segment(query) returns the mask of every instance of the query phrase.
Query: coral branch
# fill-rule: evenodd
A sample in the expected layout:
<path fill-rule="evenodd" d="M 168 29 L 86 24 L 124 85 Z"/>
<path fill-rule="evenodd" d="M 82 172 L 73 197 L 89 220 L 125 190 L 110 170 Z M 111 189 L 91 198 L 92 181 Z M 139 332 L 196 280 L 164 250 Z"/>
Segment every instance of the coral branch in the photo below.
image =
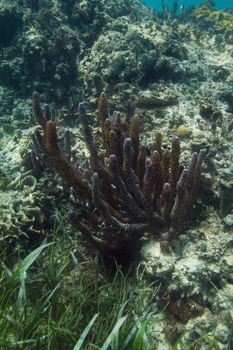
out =
<path fill-rule="evenodd" d="M 88 118 L 86 113 L 85 108 L 83 103 L 79 103 L 78 110 L 79 115 L 84 129 L 85 140 L 90 152 L 93 169 L 98 170 L 99 168 L 99 160 L 97 151 L 93 141 L 92 133 L 89 125 Z"/>
<path fill-rule="evenodd" d="M 105 135 L 105 122 L 108 117 L 107 101 L 107 97 L 105 92 L 102 92 L 99 99 L 98 112 L 98 118 L 99 124 L 101 128 L 102 133 L 102 137 L 104 142 L 105 149 L 107 145 L 106 143 L 106 139 L 104 135 Z"/>
<path fill-rule="evenodd" d="M 179 232 L 183 225 L 184 220 L 186 213 L 186 200 L 185 202 L 186 189 L 188 173 L 187 169 L 184 169 L 178 182 L 177 183 L 177 193 L 173 207 L 171 213 L 171 225 L 174 232 Z"/>
<path fill-rule="evenodd" d="M 139 117 L 134 117 L 131 119 L 129 131 L 129 136 L 132 140 L 133 150 L 133 169 L 136 169 L 138 156 L 139 150 L 139 134 L 141 123 Z"/>
<path fill-rule="evenodd" d="M 76 196 L 93 203 L 84 209 L 85 215 L 74 211 L 70 217 L 73 224 L 80 232 L 87 245 L 99 250 L 104 254 L 110 251 L 119 250 L 131 241 L 140 240 L 145 232 L 161 237 L 161 246 L 167 248 L 174 236 L 181 233 L 199 190 L 201 167 L 205 154 L 203 150 L 192 155 L 190 165 L 181 172 L 180 163 L 180 141 L 175 135 L 172 139 L 171 151 L 162 147 L 162 134 L 157 132 L 151 150 L 140 144 L 139 131 L 141 122 L 138 117 L 133 117 L 129 125 L 122 123 L 120 112 L 114 112 L 112 117 L 108 115 L 107 98 L 104 92 L 100 97 L 98 113 L 104 151 L 98 154 L 97 147 L 94 142 L 88 117 L 83 103 L 79 104 L 78 112 L 83 126 L 85 141 L 90 153 L 90 169 L 86 169 L 84 173 L 79 172 L 71 163 L 71 140 L 69 131 L 65 131 L 63 148 L 66 155 L 63 155 L 58 143 L 55 122 L 46 119 L 50 117 L 48 106 L 43 114 L 40 105 L 38 93 L 33 93 L 33 108 L 36 120 L 43 127 L 44 137 L 43 139 L 38 131 L 33 136 L 33 146 L 34 150 L 31 154 L 31 159 L 35 173 L 40 174 L 40 168 L 36 162 L 38 154 L 43 150 L 54 165 L 68 187 L 72 187 Z"/>
<path fill-rule="evenodd" d="M 40 106 L 40 96 L 38 92 L 34 92 L 32 98 L 33 110 L 36 121 L 36 122 L 44 128 L 45 127 L 46 121 L 44 118 L 42 110 Z"/>
<path fill-rule="evenodd" d="M 113 176 L 113 180 L 116 187 L 122 200 L 123 200 L 125 204 L 129 209 L 132 215 L 135 216 L 140 219 L 145 217 L 145 213 L 140 209 L 134 199 L 129 192 L 128 192 L 124 182 L 121 177 L 119 171 L 118 163 L 117 158 L 113 153 L 109 158 L 109 165 L 111 172 Z"/>
<path fill-rule="evenodd" d="M 180 175 L 180 168 L 179 164 L 180 154 L 180 142 L 178 137 L 176 136 L 175 135 L 172 139 L 172 146 L 170 162 L 171 173 L 170 174 L 170 182 L 173 194 L 174 196 L 176 192 L 176 185 L 179 179 Z"/>
<path fill-rule="evenodd" d="M 46 123 L 45 130 L 45 146 L 47 151 L 50 158 L 53 162 L 57 170 L 68 186 L 73 188 L 77 196 L 79 196 L 82 198 L 90 200 L 91 198 L 91 192 L 90 187 L 85 179 L 78 172 L 72 165 L 64 156 L 61 152 L 58 144 L 57 139 L 56 127 L 54 122 L 50 120 Z"/>
<path fill-rule="evenodd" d="M 99 182 L 99 177 L 98 173 L 94 173 L 93 176 L 92 192 L 92 196 L 93 202 L 97 209 L 99 210 L 103 217 L 105 222 L 110 225 L 111 225 L 120 229 L 122 228 L 122 226 L 121 222 L 116 219 L 116 218 L 112 216 L 107 206 L 104 201 L 101 197 Z"/>

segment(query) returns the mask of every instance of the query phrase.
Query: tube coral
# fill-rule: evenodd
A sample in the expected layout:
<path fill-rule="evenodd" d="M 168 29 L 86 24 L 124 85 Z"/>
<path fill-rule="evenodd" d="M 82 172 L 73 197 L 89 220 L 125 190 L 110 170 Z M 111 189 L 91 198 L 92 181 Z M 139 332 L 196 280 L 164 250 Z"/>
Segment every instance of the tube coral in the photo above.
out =
<path fill-rule="evenodd" d="M 38 93 L 33 93 L 33 107 L 36 120 L 43 127 L 43 141 L 46 154 L 68 187 L 72 187 L 76 196 L 86 200 L 91 204 L 89 211 L 86 215 L 74 210 L 70 213 L 71 222 L 80 232 L 87 245 L 98 250 L 103 254 L 115 254 L 135 241 L 139 241 L 145 233 L 149 233 L 161 240 L 161 247 L 167 247 L 170 241 L 181 232 L 198 193 L 201 173 L 201 166 L 205 154 L 204 150 L 193 154 L 190 165 L 182 171 L 179 162 L 181 151 L 179 137 L 173 136 L 171 143 L 171 150 L 162 148 L 162 135 L 157 133 L 151 150 L 140 144 L 139 132 L 141 123 L 138 117 L 132 117 L 129 123 L 122 119 L 119 112 L 114 112 L 112 116 L 108 116 L 107 98 L 105 94 L 101 94 L 99 104 L 99 119 L 104 150 L 104 157 L 100 155 L 94 142 L 87 114 L 83 103 L 79 104 L 78 112 L 83 126 L 85 141 L 90 153 L 90 167 L 89 172 L 93 175 L 89 178 L 79 172 L 71 163 L 69 155 L 70 151 L 70 136 L 66 134 L 66 155 L 63 154 L 58 144 L 55 122 L 44 118 L 40 105 Z M 50 115 L 47 110 L 46 115 Z"/>

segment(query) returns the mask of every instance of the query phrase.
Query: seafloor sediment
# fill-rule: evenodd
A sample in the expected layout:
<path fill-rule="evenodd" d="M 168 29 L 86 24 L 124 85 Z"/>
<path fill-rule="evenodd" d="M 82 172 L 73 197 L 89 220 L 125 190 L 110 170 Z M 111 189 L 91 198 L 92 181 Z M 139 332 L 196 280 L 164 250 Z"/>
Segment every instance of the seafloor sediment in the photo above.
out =
<path fill-rule="evenodd" d="M 159 307 L 166 307 L 166 312 L 160 314 L 161 319 L 151 324 L 151 338 L 156 339 L 157 349 L 169 349 L 169 343 L 184 333 L 182 344 L 189 346 L 200 333 L 209 335 L 217 341 L 220 349 L 228 349 L 233 306 L 233 260 L 232 256 L 233 238 L 233 102 L 232 86 L 233 82 L 233 19 L 232 15 L 203 6 L 179 15 L 156 14 L 137 1 L 126 0 L 118 1 L 71 1 L 68 7 L 64 1 L 38 1 L 0 1 L 0 29 L 7 33 L 0 38 L 0 110 L 1 132 L 0 163 L 0 215 L 1 243 L 9 245 L 19 244 L 23 246 L 32 240 L 39 243 L 41 239 L 53 225 L 56 211 L 66 209 L 69 196 L 58 178 L 48 172 L 38 179 L 33 173 L 28 160 L 31 145 L 31 136 L 35 127 L 31 106 L 31 95 L 34 90 L 40 91 L 42 102 L 52 105 L 52 113 L 62 130 L 66 128 L 71 129 L 74 141 L 72 153 L 77 153 L 80 167 L 84 164 L 88 154 L 77 114 L 77 103 L 85 100 L 96 139 L 98 139 L 98 127 L 95 113 L 99 94 L 104 90 L 109 98 L 111 111 L 116 109 L 126 113 L 129 103 L 135 107 L 135 113 L 143 122 L 141 137 L 145 145 L 150 145 L 156 130 L 164 134 L 163 143 L 168 145 L 173 133 L 180 137 L 182 148 L 182 164 L 186 165 L 192 153 L 205 148 L 208 154 L 203 165 L 201 187 L 196 204 L 185 228 L 170 251 L 162 252 L 158 241 L 146 237 L 143 251 L 142 265 L 149 280 L 159 280 L 162 286 L 158 299 L 165 301 Z M 158 104 L 161 100 L 166 101 L 165 106 Z M 55 184 L 56 191 L 48 190 Z"/>

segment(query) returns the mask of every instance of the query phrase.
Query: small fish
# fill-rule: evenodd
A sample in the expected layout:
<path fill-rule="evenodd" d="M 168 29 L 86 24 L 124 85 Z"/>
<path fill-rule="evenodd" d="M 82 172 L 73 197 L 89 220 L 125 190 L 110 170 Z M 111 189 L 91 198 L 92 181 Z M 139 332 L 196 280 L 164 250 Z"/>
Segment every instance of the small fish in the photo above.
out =
<path fill-rule="evenodd" d="M 154 109 L 165 108 L 171 106 L 177 105 L 179 103 L 178 98 L 174 97 L 173 99 L 173 97 L 165 99 L 161 99 L 156 97 L 140 97 L 142 98 L 138 98 L 134 103 L 136 108 L 148 110 Z"/>
<path fill-rule="evenodd" d="M 183 14 L 184 12 L 184 4 L 183 2 L 180 6 L 180 14 Z"/>

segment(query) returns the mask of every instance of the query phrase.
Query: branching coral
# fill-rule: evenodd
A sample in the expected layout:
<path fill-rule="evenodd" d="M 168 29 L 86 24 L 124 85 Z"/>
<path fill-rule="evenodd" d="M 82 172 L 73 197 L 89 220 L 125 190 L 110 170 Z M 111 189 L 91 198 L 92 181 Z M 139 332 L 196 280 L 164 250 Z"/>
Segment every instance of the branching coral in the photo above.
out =
<path fill-rule="evenodd" d="M 99 102 L 99 120 L 102 137 L 103 149 L 101 153 L 94 142 L 87 114 L 83 103 L 79 103 L 79 116 L 83 126 L 85 141 L 90 153 L 90 167 L 83 175 L 72 165 L 70 158 L 64 155 L 58 143 L 55 122 L 44 116 L 40 106 L 38 92 L 33 93 L 33 107 L 36 120 L 42 127 L 44 136 L 42 140 L 38 134 L 39 142 L 50 160 L 69 188 L 73 188 L 75 195 L 88 202 L 88 209 L 85 214 L 74 210 L 70 213 L 71 222 L 80 231 L 85 242 L 96 250 L 113 255 L 139 241 L 145 233 L 150 233 L 156 237 L 161 238 L 161 246 L 165 248 L 169 247 L 169 242 L 181 232 L 185 221 L 191 210 L 198 192 L 202 162 L 205 152 L 194 153 L 189 166 L 184 170 L 180 165 L 180 140 L 175 136 L 171 139 L 171 150 L 162 148 L 162 135 L 157 133 L 150 150 L 144 147 L 139 140 L 140 121 L 138 117 L 132 117 L 129 124 L 123 121 L 119 112 L 114 112 L 112 116 L 109 115 L 106 95 L 102 92 Z"/>

